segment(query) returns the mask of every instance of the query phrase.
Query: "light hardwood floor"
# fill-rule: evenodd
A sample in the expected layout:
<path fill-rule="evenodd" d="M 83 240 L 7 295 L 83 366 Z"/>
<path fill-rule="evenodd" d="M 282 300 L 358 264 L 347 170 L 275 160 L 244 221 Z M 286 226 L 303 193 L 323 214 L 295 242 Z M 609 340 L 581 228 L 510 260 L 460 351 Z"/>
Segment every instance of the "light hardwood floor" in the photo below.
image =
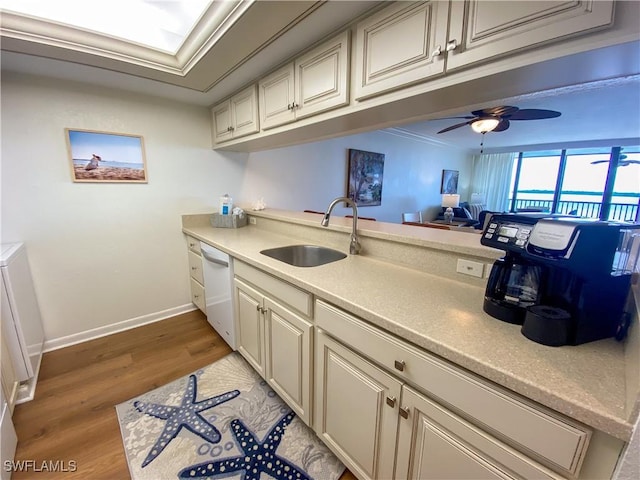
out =
<path fill-rule="evenodd" d="M 44 354 L 34 400 L 17 406 L 13 418 L 19 441 L 15 460 L 33 460 L 39 466 L 45 461 L 60 461 L 67 467 L 72 460 L 78 465 L 75 472 L 55 473 L 27 471 L 14 473 L 12 479 L 80 478 L 89 480 L 100 479 L 116 480 L 130 478 L 115 409 L 116 405 L 190 373 L 227 355 L 232 350 L 209 325 L 201 311 L 194 311 L 152 324 Z M 347 470 L 340 480 L 355 480 L 354 476 Z"/>

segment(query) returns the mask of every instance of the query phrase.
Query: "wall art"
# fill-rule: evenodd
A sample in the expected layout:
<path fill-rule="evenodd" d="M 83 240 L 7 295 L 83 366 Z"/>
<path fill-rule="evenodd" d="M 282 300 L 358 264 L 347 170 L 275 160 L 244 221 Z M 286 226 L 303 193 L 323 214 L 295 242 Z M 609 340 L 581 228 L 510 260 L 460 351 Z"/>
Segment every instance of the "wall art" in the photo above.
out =
<path fill-rule="evenodd" d="M 384 154 L 365 151 L 354 149 L 349 149 L 348 170 L 347 197 L 353 199 L 358 206 L 381 206 L 383 180 Z"/>
<path fill-rule="evenodd" d="M 143 137 L 135 135 L 85 130 L 70 129 L 65 129 L 73 182 L 99 182 L 103 183 L 112 182 L 144 183 L 148 181 L 144 148 Z"/>
<path fill-rule="evenodd" d="M 455 170 L 443 170 L 442 177 L 441 190 L 441 194 L 458 194 L 458 185 L 459 171 Z"/>

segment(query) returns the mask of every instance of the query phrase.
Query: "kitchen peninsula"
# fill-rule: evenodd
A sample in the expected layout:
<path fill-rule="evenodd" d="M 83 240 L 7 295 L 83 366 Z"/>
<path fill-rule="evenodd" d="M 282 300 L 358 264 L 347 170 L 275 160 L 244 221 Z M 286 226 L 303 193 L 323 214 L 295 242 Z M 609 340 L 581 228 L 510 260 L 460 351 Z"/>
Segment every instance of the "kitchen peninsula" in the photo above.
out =
<path fill-rule="evenodd" d="M 539 345 L 521 335 L 519 326 L 498 322 L 481 310 L 486 279 L 456 273 L 457 259 L 463 259 L 484 264 L 484 270 L 503 252 L 480 246 L 479 237 L 459 232 L 363 221 L 358 224 L 363 252 L 329 264 L 308 268 L 295 267 L 260 254 L 263 249 L 305 243 L 321 245 L 347 252 L 351 219 L 334 217 L 328 229 L 322 229 L 317 215 L 268 209 L 260 212 L 249 212 L 250 226 L 238 229 L 214 229 L 209 224 L 209 215 L 183 215 L 183 232 L 188 236 L 212 245 L 228 253 L 244 270 L 255 269 L 305 291 L 315 299 L 315 327 L 331 325 L 330 317 L 343 318 L 345 325 L 352 322 L 364 338 L 382 342 L 391 349 L 401 346 L 413 354 L 461 377 L 468 377 L 480 396 L 494 388 L 500 401 L 513 397 L 523 411 L 559 421 L 580 438 L 570 460 L 553 459 L 525 439 L 516 439 L 511 443 L 542 464 L 543 473 L 553 479 L 553 472 L 581 478 L 596 474 L 609 476 L 624 443 L 629 441 L 637 412 L 637 385 L 630 380 L 629 365 L 637 355 L 637 331 L 623 343 L 608 339 L 581 345 L 556 348 Z M 328 437 L 322 434 L 319 402 L 324 398 L 315 391 L 314 429 L 326 442 Z M 478 422 L 502 440 L 510 435 L 476 417 Z M 403 374 L 390 370 L 412 385 L 421 379 L 411 378 L 410 368 Z M 316 350 L 315 389 L 319 388 L 320 352 Z M 345 345 L 364 354 L 367 345 Z M 450 405 L 463 416 L 467 414 L 452 401 Z M 349 334 L 337 339 L 348 344 Z M 323 333 L 315 333 L 316 340 L 321 341 Z"/>

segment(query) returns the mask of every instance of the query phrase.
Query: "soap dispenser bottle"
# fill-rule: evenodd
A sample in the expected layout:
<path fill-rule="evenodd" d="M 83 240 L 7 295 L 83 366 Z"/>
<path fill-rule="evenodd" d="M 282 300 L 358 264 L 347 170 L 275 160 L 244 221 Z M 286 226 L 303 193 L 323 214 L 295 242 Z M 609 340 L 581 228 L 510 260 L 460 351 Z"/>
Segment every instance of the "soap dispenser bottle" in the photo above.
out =
<path fill-rule="evenodd" d="M 219 213 L 222 215 L 231 215 L 232 211 L 232 198 L 228 195 L 230 194 L 226 194 L 220 197 L 220 202 Z"/>

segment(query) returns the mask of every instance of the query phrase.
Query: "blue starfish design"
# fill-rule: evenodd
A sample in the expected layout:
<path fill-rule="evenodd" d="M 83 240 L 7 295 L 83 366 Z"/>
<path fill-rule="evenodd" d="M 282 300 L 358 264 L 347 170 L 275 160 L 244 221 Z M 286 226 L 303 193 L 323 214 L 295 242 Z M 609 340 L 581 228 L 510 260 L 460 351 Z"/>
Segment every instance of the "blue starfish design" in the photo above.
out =
<path fill-rule="evenodd" d="M 258 442 L 255 436 L 240 419 L 233 419 L 230 425 L 238 446 L 243 452 L 241 456 L 211 462 L 207 462 L 186 468 L 179 473 L 179 478 L 188 479 L 205 477 L 210 478 L 215 476 L 226 477 L 240 472 L 241 480 L 258 480 L 263 472 L 278 480 L 312 480 L 305 472 L 287 460 L 275 454 L 282 439 L 285 428 L 291 423 L 295 415 L 292 411 L 282 417 L 280 421 L 269 431 L 262 443 Z"/>
<path fill-rule="evenodd" d="M 153 446 L 142 464 L 142 468 L 153 461 L 179 433 L 183 427 L 211 443 L 218 443 L 221 438 L 220 432 L 198 413 L 230 400 L 238 396 L 240 392 L 235 390 L 197 402 L 197 381 L 195 375 L 190 375 L 187 389 L 183 395 L 180 407 L 138 401 L 134 402 L 134 407 L 141 412 L 163 420 L 168 420 L 163 431 Z"/>

